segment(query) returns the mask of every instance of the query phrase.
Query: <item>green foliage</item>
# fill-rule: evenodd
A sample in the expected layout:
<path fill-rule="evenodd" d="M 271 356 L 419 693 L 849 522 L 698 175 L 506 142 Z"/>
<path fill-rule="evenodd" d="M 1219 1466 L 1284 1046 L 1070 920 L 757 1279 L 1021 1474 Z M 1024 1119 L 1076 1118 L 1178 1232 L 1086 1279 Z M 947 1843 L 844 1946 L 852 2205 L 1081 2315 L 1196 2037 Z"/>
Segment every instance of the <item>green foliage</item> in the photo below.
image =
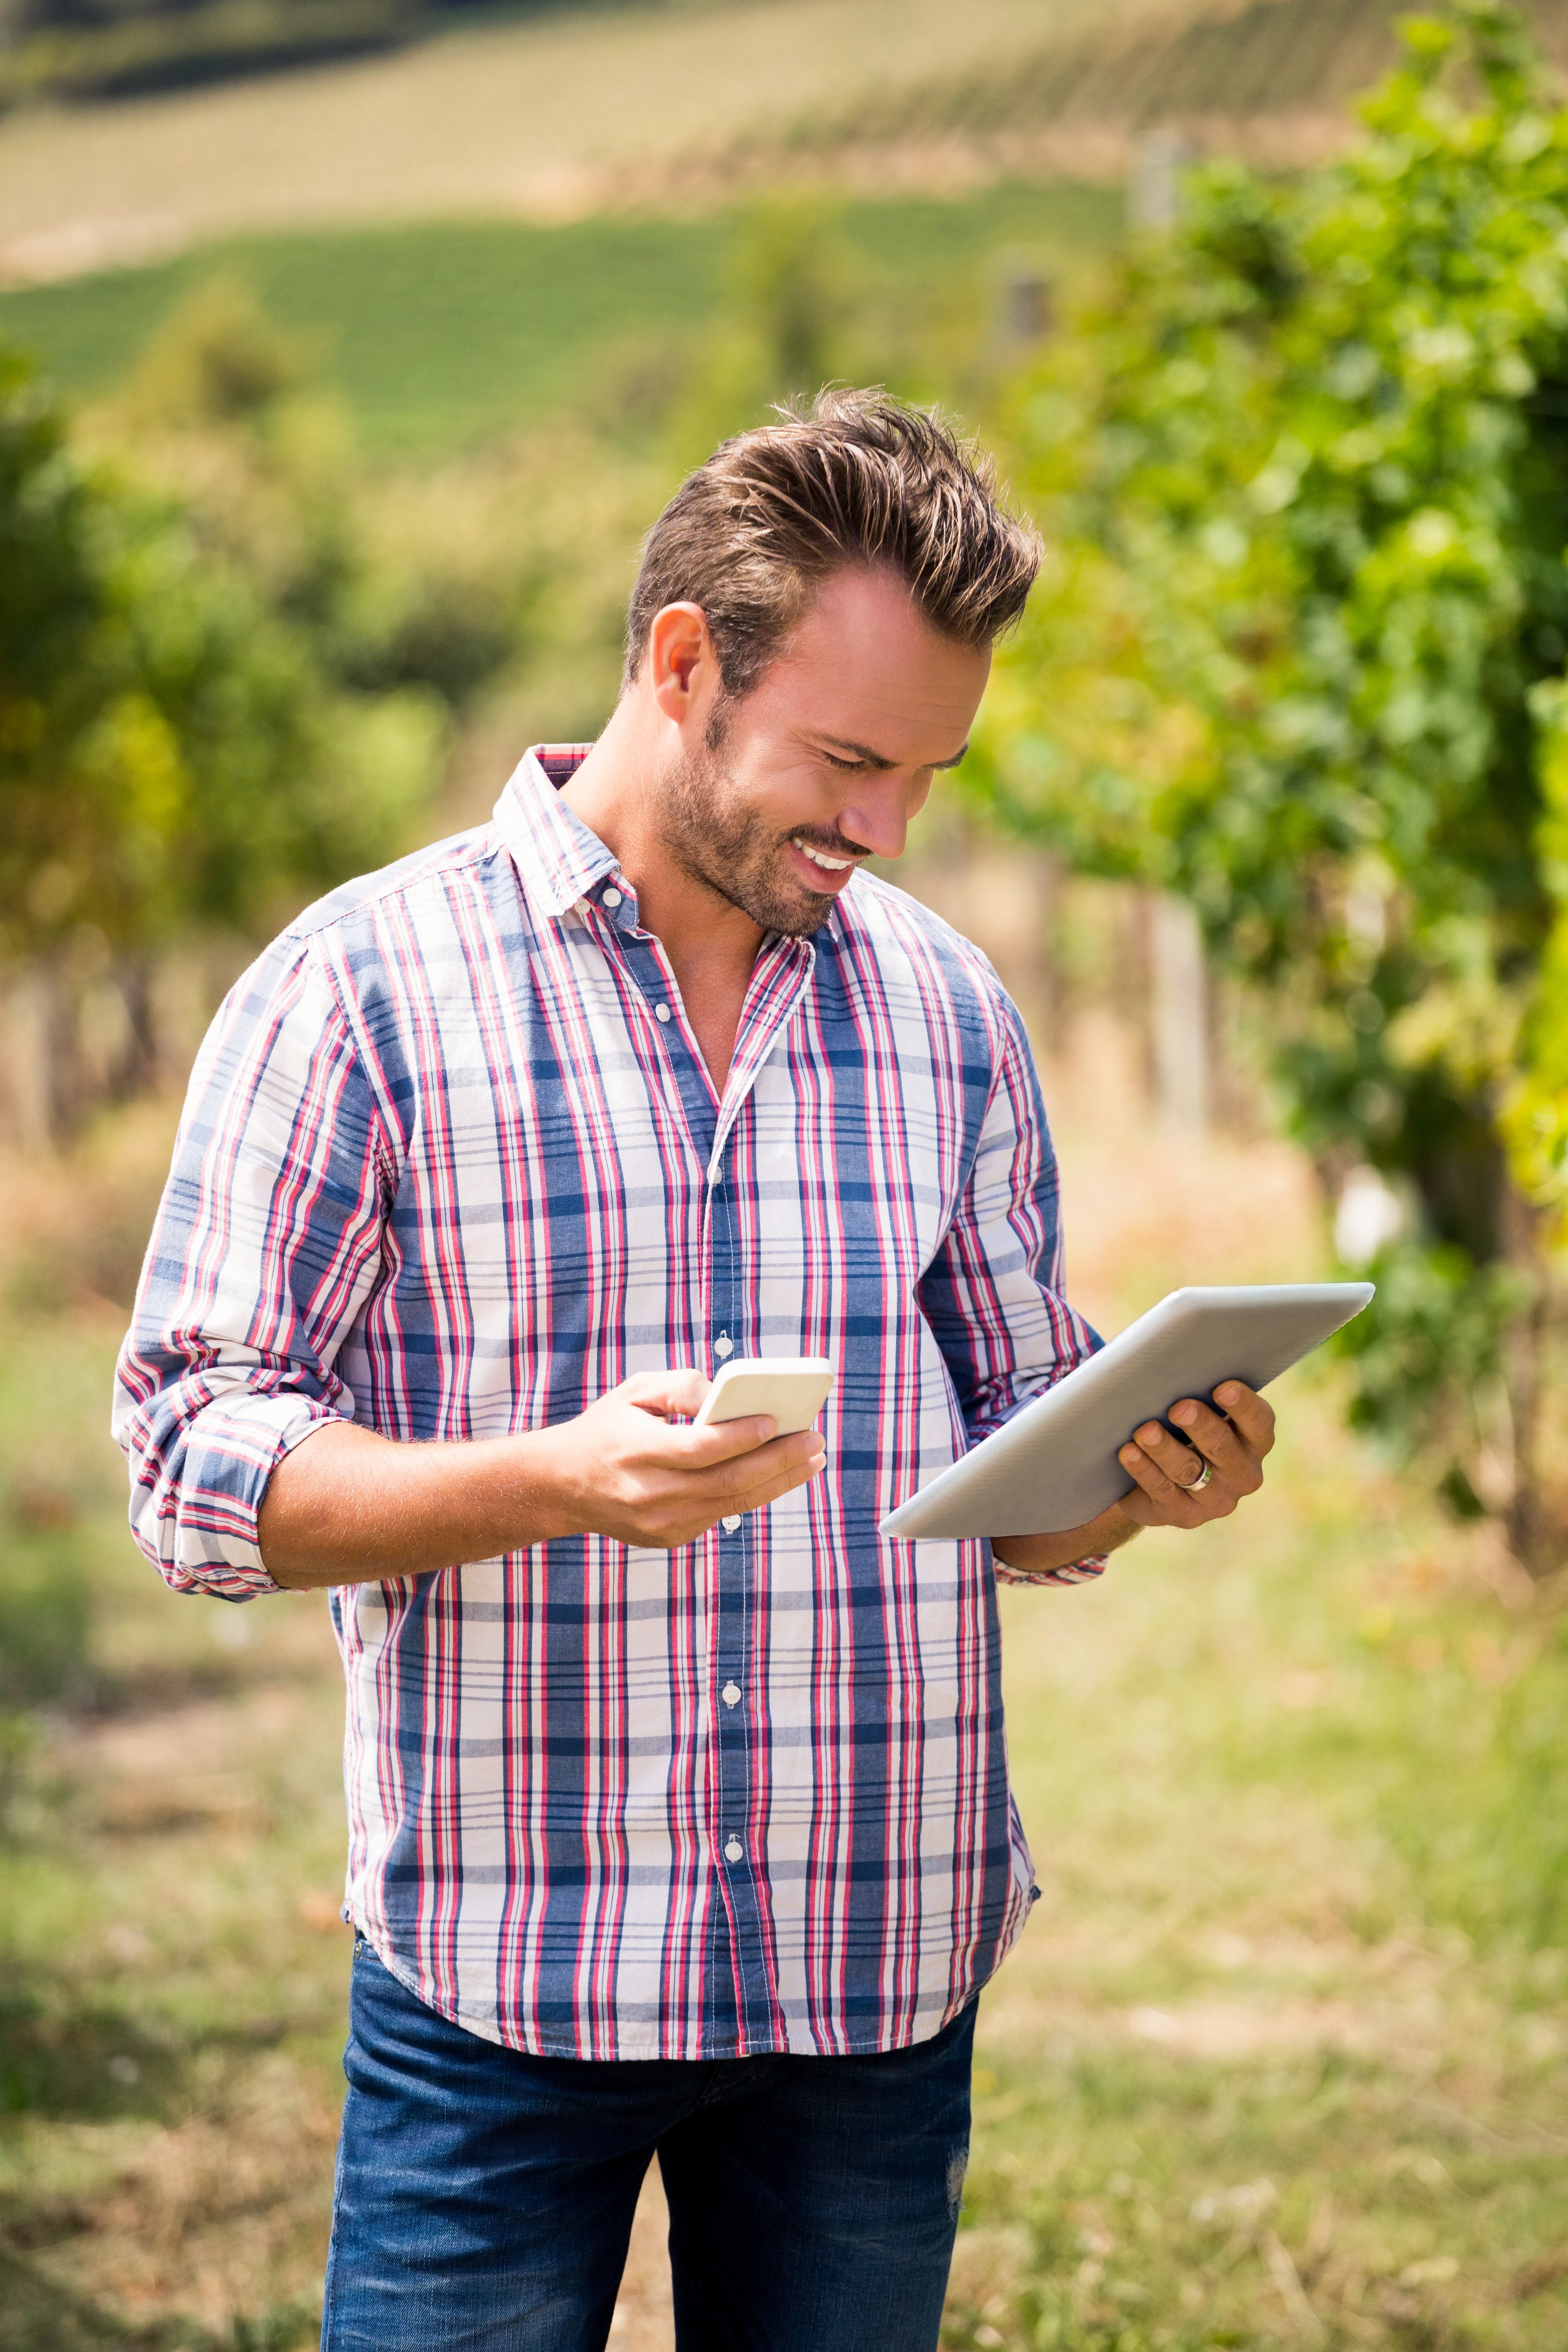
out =
<path fill-rule="evenodd" d="M 257 930 L 276 917 L 278 905 L 395 851 L 429 788 L 442 720 L 428 694 L 362 697 L 343 691 L 289 600 L 232 545 L 213 544 L 188 504 L 76 456 L 60 414 L 13 359 L 0 383 L 0 942 L 10 954 L 48 948 L 86 926 L 119 950 L 143 949 L 193 921 Z"/>
<path fill-rule="evenodd" d="M 1550 101 L 1512 16 L 1482 1 L 1449 25 L 1408 25 L 1406 64 L 1364 109 L 1370 135 L 1343 164 L 1279 189 L 1225 166 L 1200 176 L 1178 235 L 1135 247 L 1077 337 L 1021 386 L 1014 416 L 1020 474 L 1056 544 L 1048 581 L 998 681 L 978 786 L 1007 822 L 1059 841 L 1080 865 L 1188 893 L 1223 962 L 1272 994 L 1282 1078 L 1297 1128 L 1330 1172 L 1364 1160 L 1414 1191 L 1422 1216 L 1407 1277 L 1389 1281 L 1364 1351 L 1365 1417 L 1413 1431 L 1444 1421 L 1490 1318 L 1498 1363 L 1496 1262 L 1532 1255 L 1521 1186 L 1546 1194 L 1563 1030 L 1534 1006 L 1560 890 L 1542 823 L 1542 777 L 1568 628 L 1568 118 Z M 1540 1057 L 1523 1110 L 1535 1149 L 1505 1158 L 1520 1044 Z"/>
<path fill-rule="evenodd" d="M 1531 698 L 1531 709 L 1540 731 L 1540 772 L 1543 805 L 1536 836 L 1543 884 L 1552 908 L 1552 926 L 1542 958 L 1534 999 L 1527 1013 L 1520 1076 L 1503 1108 L 1502 1132 L 1525 1190 L 1535 1199 L 1558 1202 L 1568 1192 L 1568 689 L 1561 680 L 1542 681 Z"/>
<path fill-rule="evenodd" d="M 769 417 L 775 404 L 814 393 L 824 382 L 868 373 L 856 363 L 856 296 L 864 261 L 845 236 L 842 210 L 819 196 L 793 194 L 763 201 L 739 218 L 725 271 L 728 293 L 722 324 L 712 331 L 674 413 L 669 434 L 676 473 L 700 462 L 719 441 Z"/>
<path fill-rule="evenodd" d="M 1354 1425 L 1398 1441 L 1414 1411 L 1430 1423 L 1446 1419 L 1452 1409 L 1470 1416 L 1472 1427 L 1453 1432 L 1455 1463 L 1485 1442 L 1488 1391 L 1502 1376 L 1500 1335 L 1531 1298 L 1530 1280 L 1516 1267 L 1489 1264 L 1479 1268 L 1459 1247 L 1438 1244 L 1427 1249 L 1396 1248 L 1380 1254 L 1365 1269 L 1378 1284 L 1379 1312 L 1358 1318 L 1341 1338 L 1340 1351 L 1354 1360 L 1358 1380 L 1349 1415 Z M 1449 1492 L 1461 1506 L 1469 1486 L 1454 1482 Z"/>
<path fill-rule="evenodd" d="M 797 394 L 811 394 L 833 371 L 833 362 L 850 308 L 853 269 L 832 210 L 821 198 L 778 198 L 758 207 L 746 225 L 731 268 L 739 309 L 761 330 L 768 377 Z"/>
<path fill-rule="evenodd" d="M 263 415 L 280 400 L 304 387 L 310 375 L 310 353 L 305 338 L 286 335 L 265 313 L 245 277 L 231 269 L 221 269 L 196 287 L 149 343 L 131 381 L 128 402 L 131 411 L 162 425 L 206 425 L 249 423 Z"/>

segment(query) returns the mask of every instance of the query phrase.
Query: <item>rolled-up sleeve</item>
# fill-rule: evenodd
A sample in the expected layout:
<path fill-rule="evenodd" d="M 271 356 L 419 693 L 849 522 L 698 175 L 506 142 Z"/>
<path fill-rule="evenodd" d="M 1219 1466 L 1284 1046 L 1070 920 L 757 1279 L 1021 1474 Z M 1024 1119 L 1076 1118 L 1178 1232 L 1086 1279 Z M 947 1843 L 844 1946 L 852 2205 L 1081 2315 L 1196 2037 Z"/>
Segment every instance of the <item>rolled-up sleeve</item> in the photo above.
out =
<path fill-rule="evenodd" d="M 1000 1026 L 994 1077 L 968 1182 L 956 1213 L 922 1282 L 922 1307 L 948 1367 L 972 1447 L 1001 1426 L 1020 1406 L 1085 1360 L 1102 1344 L 1095 1331 L 1061 1297 L 1062 1256 L 1057 1168 L 1031 1055 L 1019 1016 L 998 989 Z M 1003 1582 L 1085 1582 L 1103 1571 L 1103 1556 L 1051 1570 L 1019 1571 L 995 1561 L 995 1573 Z"/>
<path fill-rule="evenodd" d="M 277 1462 L 325 1421 L 353 1418 L 355 1401 L 333 1368 L 339 1349 L 379 1272 L 385 1207 L 395 1177 L 368 1072 L 342 1004 L 312 940 L 286 937 L 239 982 L 219 1012 L 198 1058 L 117 1376 L 112 1426 L 131 1467 L 132 1535 L 173 1589 L 239 1601 L 279 1590 L 261 1562 L 256 1516 Z"/>

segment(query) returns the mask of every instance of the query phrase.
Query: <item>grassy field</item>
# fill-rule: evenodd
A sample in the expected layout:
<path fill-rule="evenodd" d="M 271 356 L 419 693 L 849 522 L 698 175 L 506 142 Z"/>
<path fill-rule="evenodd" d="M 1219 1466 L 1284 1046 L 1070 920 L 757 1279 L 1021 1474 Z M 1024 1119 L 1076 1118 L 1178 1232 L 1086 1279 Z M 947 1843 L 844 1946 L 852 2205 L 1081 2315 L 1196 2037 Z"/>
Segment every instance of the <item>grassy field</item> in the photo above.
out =
<path fill-rule="evenodd" d="M 369 453 L 426 457 L 570 409 L 612 404 L 641 371 L 678 366 L 732 306 L 731 257 L 747 215 L 730 212 L 695 217 L 602 216 L 549 227 L 505 220 L 428 223 L 235 240 L 154 265 L 0 294 L 0 336 L 37 352 L 56 382 L 73 397 L 100 393 L 122 376 L 176 304 L 217 271 L 242 278 L 271 318 L 318 353 L 324 381 L 347 399 Z M 854 202 L 828 215 L 862 313 L 920 314 L 956 300 L 977 340 L 987 331 L 994 257 L 1022 246 L 1061 267 L 1111 242 L 1122 222 L 1119 196 L 1074 184 L 1036 187 L 1010 184 L 948 201 Z"/>
<path fill-rule="evenodd" d="M 1332 1370 L 1285 1384 L 1283 1440 L 1266 1497 L 1202 1542 L 1146 1538 L 1089 1591 L 1004 1595 L 1013 1769 L 1044 1895 L 1021 1945 L 983 2004 L 974 2152 L 946 2343 L 1028 2352 L 1206 2352 L 1206 2347 L 1384 2347 L 1384 2352 L 1559 2352 L 1568 2338 L 1568 1919 L 1563 1909 L 1568 1662 L 1551 1600 L 1522 1591 L 1481 1531 L 1458 1532 L 1340 1432 Z M 82 1577 L 96 1598 L 91 1657 L 13 1768 L 0 1920 L 0 2345 L 7 2352 L 300 2352 L 312 2340 L 328 2208 L 350 1948 L 339 1922 L 340 1686 L 323 1604 L 312 1598 L 233 1610 L 169 1598 L 123 1536 L 119 1466 L 101 1429 L 119 1311 L 93 1289 L 123 1286 L 167 1128 L 163 1113 L 120 1121 L 65 1186 L 30 1177 L 6 1192 L 22 1241 L 1 1370 L 5 1580 Z M 1048 1086 L 1062 1141 L 1075 1295 L 1109 1328 L 1180 1279 L 1310 1271 L 1320 1244 L 1305 1170 L 1282 1146 L 1164 1147 L 1155 1194 L 1123 1038 L 1096 1030 Z M 649 2187 L 613 2344 L 622 2352 L 668 2352 L 655 2188 Z"/>

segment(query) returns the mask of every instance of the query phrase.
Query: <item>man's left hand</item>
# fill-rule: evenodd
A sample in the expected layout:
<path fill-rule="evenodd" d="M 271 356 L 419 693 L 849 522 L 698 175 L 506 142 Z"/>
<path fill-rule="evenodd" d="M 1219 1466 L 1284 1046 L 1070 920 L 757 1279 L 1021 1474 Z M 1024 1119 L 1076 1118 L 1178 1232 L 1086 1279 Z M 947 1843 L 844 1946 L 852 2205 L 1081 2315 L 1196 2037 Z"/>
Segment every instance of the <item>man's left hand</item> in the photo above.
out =
<path fill-rule="evenodd" d="M 1141 1424 L 1117 1457 L 1136 1484 L 1118 1507 L 1138 1527 L 1170 1526 L 1191 1528 L 1232 1514 L 1242 1496 L 1258 1491 L 1263 1481 L 1263 1460 L 1274 1444 L 1275 1415 L 1269 1403 L 1239 1381 L 1228 1381 L 1214 1391 L 1219 1412 L 1190 1397 L 1175 1404 L 1167 1417 L 1182 1435 L 1175 1436 L 1157 1421 Z"/>
<path fill-rule="evenodd" d="M 1115 1549 L 1148 1526 L 1169 1526 L 1190 1529 L 1231 1514 L 1243 1496 L 1258 1491 L 1263 1481 L 1262 1463 L 1274 1443 L 1275 1417 L 1271 1407 L 1243 1383 L 1228 1380 L 1214 1392 L 1219 1412 L 1194 1398 L 1175 1404 L 1168 1418 L 1184 1433 L 1178 1439 L 1156 1421 L 1143 1423 L 1119 1452 L 1119 1461 L 1135 1482 L 1131 1493 L 1082 1528 L 1058 1534 L 998 1538 L 993 1540 L 993 1552 L 1007 1566 L 1025 1574 L 1046 1573 Z"/>

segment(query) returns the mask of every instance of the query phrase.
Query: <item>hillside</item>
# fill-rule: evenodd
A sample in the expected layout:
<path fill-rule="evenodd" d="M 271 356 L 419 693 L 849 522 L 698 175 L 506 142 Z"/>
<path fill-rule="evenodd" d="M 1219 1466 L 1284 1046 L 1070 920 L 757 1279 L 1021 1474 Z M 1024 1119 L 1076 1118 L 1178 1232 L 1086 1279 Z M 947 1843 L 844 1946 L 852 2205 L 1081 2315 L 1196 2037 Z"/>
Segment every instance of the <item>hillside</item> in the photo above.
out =
<path fill-rule="evenodd" d="M 977 0 L 957 12 L 942 0 L 684 0 L 636 6 L 623 3 L 510 20 L 470 18 L 409 47 L 286 73 L 98 105 L 20 110 L 0 119 L 0 284 L 27 284 L 156 257 L 228 235 L 331 223 L 500 212 L 553 220 L 640 200 L 709 204 L 758 183 L 826 176 L 872 194 L 941 194 L 1007 175 L 1120 179 L 1140 133 L 1156 125 L 1179 131 L 1193 147 L 1238 151 L 1271 168 L 1291 168 L 1322 153 L 1343 136 L 1348 101 L 1389 63 L 1403 0 Z M 1568 63 L 1568 0 L 1530 0 L 1548 49 Z"/>
<path fill-rule="evenodd" d="M 956 13 L 943 0 L 752 0 L 752 5 L 701 5 L 614 9 L 465 28 L 395 53 L 262 79 L 102 105 L 16 112 L 0 121 L 0 281 L 27 282 L 154 256 L 229 233 L 322 223 L 498 211 L 559 218 L 589 212 L 630 172 L 658 177 L 680 156 L 810 118 L 873 89 L 967 71 L 1039 42 L 1040 0 L 975 0 Z M 1053 22 L 1072 30 L 1105 16 L 1104 0 L 1052 0 Z M 1152 0 L 1115 0 L 1118 16 L 1136 16 Z"/>
<path fill-rule="evenodd" d="M 1266 168 L 1292 170 L 1320 158 L 1342 142 L 1353 101 L 1395 63 L 1405 0 L 1187 0 L 1154 14 L 1117 15 L 1084 29 L 1058 22 L 1026 50 L 852 95 L 831 113 L 799 113 L 776 140 L 758 135 L 685 159 L 684 185 L 731 186 L 806 172 L 866 182 L 940 173 L 950 179 L 969 179 L 1004 171 L 1112 179 L 1126 173 L 1138 135 L 1157 128 L 1178 134 L 1190 150 L 1235 152 Z M 1559 65 L 1568 63 L 1568 0 L 1523 0 L 1540 38 Z"/>

